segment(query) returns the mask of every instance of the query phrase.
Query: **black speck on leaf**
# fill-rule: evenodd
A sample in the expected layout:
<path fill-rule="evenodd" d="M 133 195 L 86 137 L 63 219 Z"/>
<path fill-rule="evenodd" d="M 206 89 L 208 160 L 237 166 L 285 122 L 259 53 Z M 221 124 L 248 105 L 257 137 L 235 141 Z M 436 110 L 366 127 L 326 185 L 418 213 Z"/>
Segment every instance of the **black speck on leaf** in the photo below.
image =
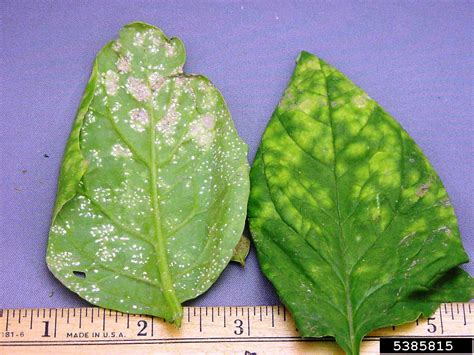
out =
<path fill-rule="evenodd" d="M 44 159 L 45 158 L 49 158 L 50 156 L 47 154 L 43 154 Z"/>
<path fill-rule="evenodd" d="M 21 170 L 22 175 L 23 174 L 25 174 L 29 171 L 25 169 Z"/>

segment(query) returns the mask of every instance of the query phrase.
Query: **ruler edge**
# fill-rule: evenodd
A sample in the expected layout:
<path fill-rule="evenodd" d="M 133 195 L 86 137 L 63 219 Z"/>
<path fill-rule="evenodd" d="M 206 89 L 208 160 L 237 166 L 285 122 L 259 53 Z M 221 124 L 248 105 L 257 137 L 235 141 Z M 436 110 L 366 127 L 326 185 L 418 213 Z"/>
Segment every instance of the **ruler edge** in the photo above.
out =
<path fill-rule="evenodd" d="M 162 338 L 153 338 L 153 334 L 151 338 L 142 339 L 118 340 L 104 340 L 100 339 L 87 342 L 83 340 L 74 340 L 70 341 L 62 340 L 39 341 L 35 340 L 15 341 L 4 341 L 4 337 L 0 338 L 0 347 L 60 346 L 79 345 L 87 346 L 102 345 L 108 345 L 110 346 L 119 345 L 164 344 L 185 343 L 208 343 L 231 342 L 241 343 L 268 342 L 309 342 L 322 343 L 327 342 L 331 343 L 335 342 L 334 337 L 327 336 L 321 337 L 309 338 L 282 336 L 271 337 L 253 336 L 246 336 L 245 338 L 231 337 L 216 337 Z M 150 319 L 157 319 L 164 322 L 162 323 L 171 324 L 156 316 L 130 313 L 94 306 L 87 307 L 69 307 L 47 308 L 0 308 L 0 318 L 3 318 L 4 312 L 19 311 L 21 317 L 21 312 L 26 311 L 24 318 L 27 318 L 28 313 L 40 312 L 44 313 L 49 310 L 48 319 L 57 319 L 58 310 L 78 310 L 91 309 L 93 313 L 97 309 L 98 316 L 110 318 L 120 313 L 123 316 Z M 408 339 L 413 338 L 467 338 L 474 339 L 474 334 L 452 335 L 403 335 L 395 334 L 392 336 L 382 335 L 372 335 L 368 334 L 363 338 L 362 342 L 369 341 L 369 342 L 380 341 L 381 338 L 404 338 Z M 217 308 L 242 310 L 242 316 L 249 316 L 245 310 L 261 308 L 282 309 L 289 315 L 290 319 L 294 322 L 290 312 L 286 309 L 285 305 L 235 306 L 184 306 L 183 310 L 189 310 Z M 433 314 L 442 311 L 441 307 L 456 304 L 468 305 L 474 304 L 473 300 L 468 302 L 445 302 L 440 304 Z M 414 323 L 417 321 L 413 321 L 396 326 L 398 327 Z M 390 327 L 385 327 L 374 330 L 384 329 Z M 428 319 L 423 317 L 417 319 Z M 208 339 L 200 341 L 198 339 Z M 105 314 L 109 311 L 109 315 Z"/>

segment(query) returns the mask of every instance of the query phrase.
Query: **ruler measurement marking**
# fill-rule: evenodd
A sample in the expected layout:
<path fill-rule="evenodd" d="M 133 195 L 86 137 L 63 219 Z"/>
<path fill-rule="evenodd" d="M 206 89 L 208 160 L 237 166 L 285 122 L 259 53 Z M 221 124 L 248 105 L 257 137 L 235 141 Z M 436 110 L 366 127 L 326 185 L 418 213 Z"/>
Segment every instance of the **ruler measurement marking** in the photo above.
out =
<path fill-rule="evenodd" d="M 445 314 L 448 314 L 447 307 L 446 303 L 445 305 L 444 303 Z"/>
<path fill-rule="evenodd" d="M 444 330 L 443 323 L 442 313 L 441 309 L 439 310 L 440 318 L 441 330 L 441 334 L 444 334 Z M 445 305 L 445 310 L 446 308 L 446 303 Z"/>
<path fill-rule="evenodd" d="M 330 343 L 334 341 L 331 339 L 303 339 L 299 337 L 280 338 L 278 337 L 260 337 L 255 338 L 238 339 L 234 338 L 204 338 L 176 339 L 144 339 L 140 341 L 138 340 L 122 340 L 118 341 L 108 340 L 103 341 L 95 340 L 76 342 L 54 342 L 56 343 L 46 342 L 18 343 L 4 343 L 11 346 L 72 346 L 109 345 L 109 343 L 113 345 L 122 344 L 183 344 L 206 343 L 221 343 L 224 341 L 230 343 L 250 343 L 267 342 L 271 343 L 290 342 L 295 342 Z M 380 341 L 380 337 L 365 337 L 363 342 L 376 342 Z M 410 339 L 414 336 L 404 336 L 402 338 Z M 455 338 L 464 338 L 469 336 L 455 336 Z M 433 337 L 431 338 L 435 339 L 438 337 Z"/>
<path fill-rule="evenodd" d="M 91 309 L 91 323 L 94 323 L 94 311 L 95 310 Z"/>
<path fill-rule="evenodd" d="M 272 305 L 272 313 L 271 311 L 272 315 L 271 313 L 272 327 L 276 326 L 275 325 L 274 320 L 274 308 Z"/>
<path fill-rule="evenodd" d="M 466 316 L 464 302 L 462 305 L 463 315 L 464 325 L 468 324 L 467 323 L 466 320 Z"/>
<path fill-rule="evenodd" d="M 56 338 L 57 332 L 57 310 L 55 307 L 55 312 L 54 327 L 54 338 Z"/>
<path fill-rule="evenodd" d="M 202 337 L 176 338 L 139 339 L 123 339 L 118 341 L 112 340 L 87 340 L 67 342 L 59 341 L 23 341 L 25 342 L 16 341 L 4 342 L 4 344 L 25 346 L 23 345 L 41 345 L 41 343 L 46 343 L 52 345 L 79 345 L 100 344 L 108 343 L 117 344 L 135 344 L 160 343 L 175 343 L 179 342 L 184 343 L 191 343 L 220 342 L 224 341 L 233 342 L 256 342 L 260 341 L 275 342 L 293 341 L 310 342 L 328 342 L 330 343 L 334 341 L 332 338 L 322 338 L 304 339 L 298 336 L 279 337 L 277 336 L 260 336 L 256 337 L 245 338 L 227 337 Z M 381 337 L 367 335 L 363 341 L 379 341 Z M 469 338 L 472 336 L 466 335 L 455 335 L 451 338 Z M 413 338 L 418 338 L 418 336 L 403 335 L 402 338 L 410 339 Z M 430 336 L 426 337 L 436 339 L 436 336 Z"/>
<path fill-rule="evenodd" d="M 6 331 L 8 331 L 9 321 L 9 310 L 7 309 L 6 325 L 5 330 Z"/>
<path fill-rule="evenodd" d="M 226 326 L 226 317 L 225 306 L 223 309 L 223 315 L 224 329 Z"/>
<path fill-rule="evenodd" d="M 187 320 L 189 324 L 190 322 L 190 310 L 188 307 L 187 312 Z"/>
<path fill-rule="evenodd" d="M 202 309 L 203 308 L 199 307 L 199 331 L 202 332 Z"/>
<path fill-rule="evenodd" d="M 250 319 L 249 310 L 247 307 L 247 335 L 250 336 Z M 254 310 L 255 312 L 255 308 L 254 306 Z M 243 308 L 242 309 L 243 311 Z"/>
<path fill-rule="evenodd" d="M 219 342 L 262 343 L 271 341 L 275 343 L 282 341 L 304 341 L 294 332 L 291 312 L 287 315 L 286 308 L 280 305 L 266 306 L 267 317 L 263 313 L 263 306 L 231 306 L 222 308 L 224 324 L 215 318 L 215 307 L 199 307 L 199 311 L 193 306 L 194 318 L 190 316 L 190 323 L 178 334 L 167 324 L 162 327 L 159 321 L 157 329 L 154 323 L 156 317 L 144 315 L 127 314 L 127 330 L 124 322 L 118 322 L 119 313 L 124 317 L 125 313 L 94 307 L 77 308 L 77 318 L 72 318 L 71 308 L 9 309 L 0 310 L 0 326 L 10 333 L 10 338 L 0 338 L 0 347 L 18 346 L 81 345 L 89 345 L 98 344 L 112 346 L 119 344 L 149 344 L 153 342 L 158 344 Z M 365 339 L 372 338 L 377 342 L 380 337 L 393 336 L 404 338 L 429 337 L 433 339 L 440 337 L 473 337 L 472 331 L 465 327 L 474 320 L 473 315 L 468 312 L 471 303 L 459 303 L 441 304 L 438 310 L 439 322 L 432 321 L 439 329 L 429 336 L 426 332 L 426 319 L 415 320 L 409 327 L 398 327 L 393 331 L 388 328 Z M 145 337 L 138 337 L 134 325 L 137 320 L 148 321 L 148 335 L 144 326 L 142 330 Z M 87 334 L 94 339 L 84 339 L 68 334 Z M 123 336 L 110 338 L 110 332 L 123 332 Z M 91 321 L 83 322 L 82 318 L 87 310 Z M 41 336 L 48 333 L 47 325 L 41 323 L 49 323 L 50 338 L 42 338 Z M 91 324 L 93 317 L 97 317 L 95 325 Z M 269 339 L 266 335 L 272 335 L 274 340 Z M 185 307 L 189 314 L 191 307 Z M 446 311 L 451 312 L 450 316 L 446 316 Z M 259 319 L 266 321 L 258 324 Z M 18 334 L 24 331 L 24 337 Z M 96 331 L 101 328 L 104 333 Z M 39 316 L 35 318 L 35 310 Z M 332 342 L 333 339 L 322 340 Z M 22 323 L 21 318 L 27 318 Z M 216 326 L 210 324 L 216 321 Z M 221 307 L 217 307 L 218 313 Z"/>
<path fill-rule="evenodd" d="M 20 346 L 75 346 L 80 345 L 84 346 L 97 345 L 109 345 L 106 343 L 117 344 L 157 344 L 196 343 L 219 343 L 223 341 L 230 342 L 301 342 L 333 342 L 333 339 L 304 339 L 300 337 L 267 337 L 254 337 L 242 339 L 243 338 L 216 337 L 202 338 L 198 337 L 173 339 L 174 338 L 148 339 L 128 339 L 130 340 L 123 339 L 118 341 L 110 340 L 88 340 L 68 342 L 52 341 L 12 342 L 5 342 L 4 344 Z M 380 337 L 374 337 L 366 336 L 363 341 L 379 341 Z M 413 338 L 409 336 L 403 338 Z"/>

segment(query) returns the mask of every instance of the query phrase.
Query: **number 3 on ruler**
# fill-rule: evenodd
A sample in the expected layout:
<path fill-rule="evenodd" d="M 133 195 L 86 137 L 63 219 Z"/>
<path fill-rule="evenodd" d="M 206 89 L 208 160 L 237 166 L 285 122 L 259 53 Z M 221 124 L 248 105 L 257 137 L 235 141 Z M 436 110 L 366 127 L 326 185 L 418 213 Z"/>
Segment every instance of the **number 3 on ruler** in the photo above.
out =
<path fill-rule="evenodd" d="M 236 329 L 234 330 L 234 334 L 238 335 L 242 335 L 244 331 L 243 326 L 243 321 L 240 319 L 235 319 L 234 322 L 235 326 L 236 324 Z"/>

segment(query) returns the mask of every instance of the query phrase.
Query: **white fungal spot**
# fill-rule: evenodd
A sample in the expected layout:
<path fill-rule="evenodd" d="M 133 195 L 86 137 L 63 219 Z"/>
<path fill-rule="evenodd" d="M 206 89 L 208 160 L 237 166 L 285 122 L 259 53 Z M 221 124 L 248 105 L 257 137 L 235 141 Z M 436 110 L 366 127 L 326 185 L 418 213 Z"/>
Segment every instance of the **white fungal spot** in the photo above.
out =
<path fill-rule="evenodd" d="M 141 132 L 145 131 L 146 126 L 149 124 L 149 118 L 148 114 L 146 110 L 142 108 L 135 108 L 129 112 L 130 118 L 130 127 L 136 131 Z"/>
<path fill-rule="evenodd" d="M 214 138 L 214 132 L 215 120 L 214 116 L 210 115 L 205 115 L 198 119 L 199 120 L 194 121 L 190 124 L 189 135 L 198 146 L 205 148 L 209 148 Z"/>
<path fill-rule="evenodd" d="M 449 236 L 451 236 L 452 232 L 452 230 L 446 226 L 443 226 L 435 230 L 435 232 L 442 232 L 448 235 Z"/>
<path fill-rule="evenodd" d="M 176 54 L 176 50 L 174 46 L 174 43 L 166 43 L 165 48 L 166 48 L 165 55 L 166 57 L 170 57 L 175 55 Z"/>
<path fill-rule="evenodd" d="M 122 106 L 122 104 L 118 101 L 116 101 L 111 108 L 112 113 L 113 112 L 117 112 Z"/>
<path fill-rule="evenodd" d="M 96 121 L 96 117 L 93 113 L 92 111 L 88 111 L 85 117 L 85 119 L 84 124 L 86 125 L 97 122 Z"/>
<path fill-rule="evenodd" d="M 119 81 L 119 77 L 117 73 L 111 70 L 108 70 L 105 74 L 104 79 L 104 83 L 107 95 L 114 96 L 117 92 L 119 87 L 118 83 Z"/>
<path fill-rule="evenodd" d="M 112 147 L 112 153 L 111 151 L 112 156 L 117 157 L 131 157 L 132 155 L 131 151 L 129 149 L 118 143 Z"/>
<path fill-rule="evenodd" d="M 51 228 L 51 232 L 58 235 L 66 235 L 67 233 L 66 229 L 56 224 L 54 224 Z"/>
<path fill-rule="evenodd" d="M 101 167 L 102 165 L 102 158 L 100 156 L 98 151 L 94 149 L 93 148 L 90 152 L 92 159 L 91 159 L 95 164 L 97 167 Z"/>
<path fill-rule="evenodd" d="M 116 63 L 116 66 L 119 72 L 122 74 L 128 73 L 131 69 L 131 58 L 128 56 L 120 56 Z"/>
<path fill-rule="evenodd" d="M 365 94 L 361 94 L 363 95 L 359 95 L 352 98 L 352 102 L 355 106 L 359 108 L 363 108 L 366 106 L 369 99 L 369 97 Z"/>
<path fill-rule="evenodd" d="M 142 102 L 147 101 L 151 98 L 151 93 L 149 87 L 145 84 L 143 80 L 133 77 L 129 77 L 126 86 L 128 91 L 136 100 Z"/>
<path fill-rule="evenodd" d="M 174 134 L 177 123 L 179 121 L 180 117 L 180 113 L 175 111 L 174 105 L 171 105 L 164 117 L 156 124 L 156 130 L 161 133 L 167 138 Z"/>
<path fill-rule="evenodd" d="M 72 263 L 74 258 L 72 252 L 68 252 L 64 251 L 66 252 L 60 252 L 52 253 L 48 260 L 49 265 L 53 268 L 57 270 L 60 270 L 66 267 L 70 267 Z"/>
<path fill-rule="evenodd" d="M 159 73 L 155 72 L 151 74 L 150 73 L 149 79 L 150 85 L 152 89 L 153 90 L 155 91 L 159 89 L 163 83 L 164 81 L 164 77 L 162 77 Z"/>
<path fill-rule="evenodd" d="M 201 122 L 203 126 L 204 127 L 208 129 L 213 129 L 215 124 L 215 120 L 214 116 L 208 115 L 206 115 L 201 118 Z"/>
<path fill-rule="evenodd" d="M 156 36 L 152 33 L 154 32 L 150 32 L 149 35 L 149 40 L 151 44 L 146 48 L 152 53 L 157 53 L 160 49 L 162 45 L 163 41 L 163 39 L 160 35 Z"/>
<path fill-rule="evenodd" d="M 144 35 L 141 33 L 139 32 L 135 34 L 134 39 L 133 45 L 136 46 L 142 46 L 144 42 Z"/>
<path fill-rule="evenodd" d="M 122 47 L 120 42 L 118 41 L 120 40 L 116 40 L 112 45 L 112 50 L 116 52 L 120 51 L 121 47 Z"/>

